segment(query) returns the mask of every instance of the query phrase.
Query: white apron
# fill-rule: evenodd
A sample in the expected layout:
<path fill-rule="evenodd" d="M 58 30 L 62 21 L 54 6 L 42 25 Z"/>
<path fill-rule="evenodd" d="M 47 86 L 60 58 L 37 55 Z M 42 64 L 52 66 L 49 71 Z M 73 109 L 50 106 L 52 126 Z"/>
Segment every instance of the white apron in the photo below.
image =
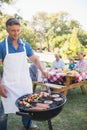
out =
<path fill-rule="evenodd" d="M 32 82 L 30 77 L 28 64 L 27 61 L 26 54 L 25 45 L 24 48 L 24 52 L 14 53 L 9 53 L 8 46 L 7 37 L 6 39 L 6 57 L 5 57 L 3 65 L 4 69 L 3 75 L 2 82 L 5 86 L 8 92 L 7 94 L 7 98 L 5 98 L 1 97 L 4 108 L 5 115 L 6 114 L 10 113 L 14 113 L 19 110 L 18 109 L 15 104 L 16 99 L 21 96 L 29 93 L 32 93 Z"/>

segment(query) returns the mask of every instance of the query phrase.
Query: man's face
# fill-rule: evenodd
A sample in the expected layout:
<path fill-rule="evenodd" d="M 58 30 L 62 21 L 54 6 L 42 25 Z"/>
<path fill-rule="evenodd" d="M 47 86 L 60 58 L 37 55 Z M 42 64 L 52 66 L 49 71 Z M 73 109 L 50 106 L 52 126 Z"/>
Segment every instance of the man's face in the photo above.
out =
<path fill-rule="evenodd" d="M 56 62 L 57 61 L 59 60 L 59 55 L 55 55 Z"/>
<path fill-rule="evenodd" d="M 11 25 L 13 26 L 8 26 L 7 29 L 7 31 L 9 35 L 12 40 L 18 40 L 20 33 L 20 26 L 18 25 Z"/>

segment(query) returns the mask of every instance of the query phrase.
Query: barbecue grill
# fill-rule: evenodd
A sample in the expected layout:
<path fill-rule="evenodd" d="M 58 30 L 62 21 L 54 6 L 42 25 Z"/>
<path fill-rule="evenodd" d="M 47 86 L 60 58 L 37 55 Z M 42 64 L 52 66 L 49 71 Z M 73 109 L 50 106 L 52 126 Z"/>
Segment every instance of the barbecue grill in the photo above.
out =
<path fill-rule="evenodd" d="M 20 101 L 27 97 L 28 95 L 29 97 L 29 94 L 19 97 L 16 101 L 16 106 L 18 107 L 19 111 L 20 112 L 16 112 L 16 114 L 21 116 L 25 116 L 29 117 L 29 119 L 37 121 L 46 121 L 47 119 L 48 123 L 49 130 L 53 130 L 51 122 L 51 119 L 58 115 L 61 111 L 63 107 L 66 102 L 66 98 L 63 94 L 59 93 L 52 92 L 51 95 L 56 94 L 60 95 L 58 96 L 63 100 L 58 101 L 54 101 L 54 98 L 50 97 L 42 97 L 41 100 L 38 101 L 42 103 L 45 101 L 43 100 L 49 100 L 53 101 L 52 104 L 51 104 L 49 109 L 43 110 L 32 110 L 27 107 L 20 105 Z M 32 106 L 35 106 L 36 104 L 36 102 L 32 102 Z M 26 130 L 28 130 L 29 129 L 28 124 Z"/>

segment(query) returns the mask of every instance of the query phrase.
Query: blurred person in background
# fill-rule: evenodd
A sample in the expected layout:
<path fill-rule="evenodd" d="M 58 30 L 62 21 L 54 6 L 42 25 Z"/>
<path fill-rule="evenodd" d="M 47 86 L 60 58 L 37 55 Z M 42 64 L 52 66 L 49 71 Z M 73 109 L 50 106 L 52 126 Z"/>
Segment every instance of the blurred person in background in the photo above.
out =
<path fill-rule="evenodd" d="M 44 79 L 42 73 L 41 72 L 34 63 L 31 63 L 30 67 L 29 68 L 30 76 L 32 80 L 32 81 L 43 82 Z M 37 91 L 36 90 L 36 88 L 37 84 L 33 83 L 33 92 Z M 42 67 L 45 71 L 46 68 L 45 63 L 41 62 Z"/>
<path fill-rule="evenodd" d="M 54 69 L 58 69 L 63 70 L 65 67 L 65 63 L 64 62 L 60 57 L 58 53 L 55 53 L 54 56 L 55 56 L 55 60 L 53 62 L 51 66 L 51 70 Z"/>
<path fill-rule="evenodd" d="M 29 68 L 30 76 L 32 80 L 33 81 L 37 81 L 38 71 L 38 69 L 34 63 L 31 63 L 30 67 Z M 37 84 L 34 83 L 33 86 L 33 92 L 35 92 Z"/>
<path fill-rule="evenodd" d="M 68 70 L 72 70 L 75 69 L 75 65 L 76 66 L 74 62 L 74 58 L 70 58 L 69 61 L 69 63 Z"/>
<path fill-rule="evenodd" d="M 79 51 L 81 52 L 78 52 L 78 56 L 79 60 L 76 64 L 75 70 L 77 70 L 79 72 L 83 72 L 87 73 L 87 60 L 83 58 L 85 57 L 83 56 L 85 56 L 83 51 Z"/>

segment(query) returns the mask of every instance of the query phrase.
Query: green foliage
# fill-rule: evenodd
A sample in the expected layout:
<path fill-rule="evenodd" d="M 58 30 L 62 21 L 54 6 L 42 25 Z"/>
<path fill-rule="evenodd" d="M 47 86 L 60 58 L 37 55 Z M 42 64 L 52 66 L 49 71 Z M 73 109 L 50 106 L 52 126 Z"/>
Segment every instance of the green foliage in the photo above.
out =
<path fill-rule="evenodd" d="M 54 41 L 57 41 L 56 47 L 60 48 L 59 49 L 58 51 L 63 58 L 68 58 L 66 57 L 70 58 L 68 57 L 73 57 L 77 55 L 78 51 L 83 50 L 84 52 L 84 47 L 79 40 L 77 36 L 78 32 L 78 29 L 76 28 L 74 28 L 72 32 L 72 34 L 65 35 L 57 38 L 59 39 Z"/>
<path fill-rule="evenodd" d="M 34 50 L 36 47 L 37 47 L 35 43 L 34 34 L 34 32 L 28 27 L 26 27 L 28 26 L 24 24 L 24 23 L 22 23 L 21 28 L 21 32 L 20 36 L 21 38 L 29 43 L 30 43 L 30 44 Z"/>
<path fill-rule="evenodd" d="M 51 66 L 52 63 L 48 62 L 45 62 L 46 64 L 46 68 L 52 67 Z"/>
<path fill-rule="evenodd" d="M 16 0 L 0 0 L 0 7 L 1 7 L 5 4 L 11 4 L 15 3 Z M 0 10 L 1 10 L 1 9 L 0 8 Z"/>
<path fill-rule="evenodd" d="M 5 23 L 6 21 L 9 17 L 9 15 L 3 14 L 1 12 L 0 17 L 0 41 L 2 41 L 7 35 L 7 33 L 5 27 Z"/>
<path fill-rule="evenodd" d="M 65 33 L 64 35 L 58 36 L 57 35 L 54 39 L 53 37 L 52 43 L 54 48 L 59 47 L 57 48 L 61 48 L 65 42 L 68 38 L 68 37 Z"/>
<path fill-rule="evenodd" d="M 77 28 L 74 28 L 69 41 L 69 50 L 68 54 L 69 54 L 73 57 L 77 55 L 78 51 L 83 50 L 84 50 L 84 48 L 80 42 L 77 36 L 78 30 Z"/>
<path fill-rule="evenodd" d="M 3 2 L 10 4 L 15 0 L 0 0 L 0 2 L 5 3 Z"/>
<path fill-rule="evenodd" d="M 73 19 L 69 21 L 68 25 L 71 30 L 73 30 L 75 28 L 80 28 L 81 27 L 79 22 L 77 20 L 73 20 Z"/>
<path fill-rule="evenodd" d="M 87 31 L 82 30 L 80 29 L 77 35 L 78 35 L 79 40 L 83 46 L 85 46 L 87 49 Z"/>
<path fill-rule="evenodd" d="M 6 2 L 7 3 L 11 1 L 12 0 L 0 0 L 2 2 Z"/>
<path fill-rule="evenodd" d="M 61 56 L 65 58 L 67 57 L 76 56 L 78 51 L 80 50 L 84 50 L 84 47 L 86 52 L 87 48 L 87 32 L 83 30 L 82 29 L 80 24 L 77 20 L 71 19 L 69 19 L 69 14 L 65 12 L 61 11 L 62 12 L 59 12 L 51 14 L 48 15 L 46 12 L 40 12 L 38 13 L 34 16 L 33 17 L 32 21 L 28 22 L 29 21 L 24 21 L 22 17 L 17 14 L 14 15 L 14 17 L 15 17 L 21 21 L 21 32 L 20 37 L 26 41 L 30 43 L 34 50 L 37 50 L 38 47 L 42 53 L 43 49 L 50 51 L 55 51 L 55 50 L 59 52 Z M 7 35 L 5 28 L 5 23 L 8 17 L 11 17 L 0 12 L 0 41 L 6 37 Z"/>
<path fill-rule="evenodd" d="M 34 36 L 34 33 L 29 27 L 28 28 L 26 23 L 25 25 L 23 20 L 21 27 L 21 33 L 20 37 L 25 40 L 31 44 L 32 48 L 36 49 L 37 45 L 36 47 Z M 7 34 L 8 35 L 6 31 L 5 23 L 8 18 L 11 17 L 11 16 L 4 14 L 1 13 L 0 16 L 0 41 L 2 41 L 5 37 L 6 39 Z"/>
<path fill-rule="evenodd" d="M 0 65 L 0 73 L 4 72 L 3 71 L 3 65 Z"/>

